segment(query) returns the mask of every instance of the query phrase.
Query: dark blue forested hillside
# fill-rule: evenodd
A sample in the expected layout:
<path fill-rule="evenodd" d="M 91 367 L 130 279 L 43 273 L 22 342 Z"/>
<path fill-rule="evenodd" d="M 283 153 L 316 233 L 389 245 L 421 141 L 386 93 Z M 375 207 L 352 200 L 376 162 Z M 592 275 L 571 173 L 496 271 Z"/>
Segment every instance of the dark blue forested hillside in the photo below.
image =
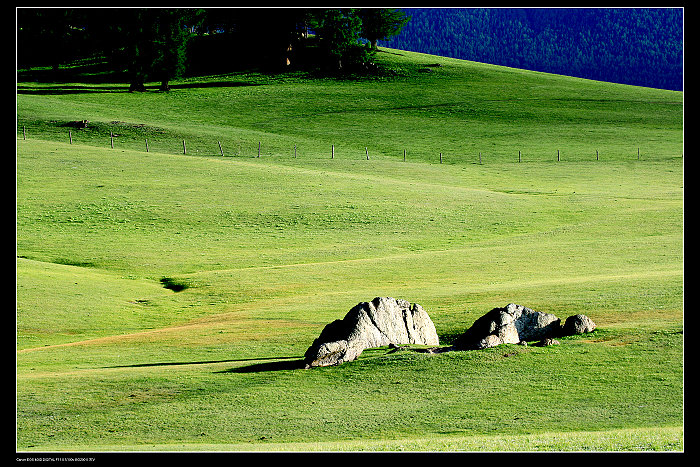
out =
<path fill-rule="evenodd" d="M 598 80 L 675 90 L 683 90 L 683 8 L 601 9 L 597 8 L 561 9 L 480 8 L 476 9 L 422 8 L 403 10 L 412 17 L 398 36 L 378 44 L 388 47 L 482 62 Z"/>

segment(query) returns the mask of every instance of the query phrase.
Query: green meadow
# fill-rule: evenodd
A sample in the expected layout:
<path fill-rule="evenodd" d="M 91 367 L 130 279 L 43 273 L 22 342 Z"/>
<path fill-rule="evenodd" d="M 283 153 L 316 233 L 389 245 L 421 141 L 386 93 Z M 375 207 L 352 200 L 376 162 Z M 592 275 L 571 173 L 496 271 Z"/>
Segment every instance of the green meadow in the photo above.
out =
<path fill-rule="evenodd" d="M 330 78 L 295 72 L 273 75 L 251 72 L 181 79 L 168 92 L 127 93 L 127 85 L 92 79 L 48 83 L 17 79 L 16 172 L 16 449 L 29 451 L 682 451 L 684 418 L 683 325 L 683 93 L 604 83 L 382 48 L 377 59 L 384 72 L 380 77 Z M 585 313 L 599 326 L 592 334 L 562 338 L 558 347 L 506 346 L 483 350 L 429 354 L 380 348 L 366 350 L 358 360 L 335 367 L 299 369 L 301 357 L 326 324 L 345 315 L 355 304 L 386 295 L 420 303 L 434 321 L 442 345 L 448 345 L 489 309 L 516 303 L 561 317 Z M 88 119 L 87 129 L 67 126 Z"/>

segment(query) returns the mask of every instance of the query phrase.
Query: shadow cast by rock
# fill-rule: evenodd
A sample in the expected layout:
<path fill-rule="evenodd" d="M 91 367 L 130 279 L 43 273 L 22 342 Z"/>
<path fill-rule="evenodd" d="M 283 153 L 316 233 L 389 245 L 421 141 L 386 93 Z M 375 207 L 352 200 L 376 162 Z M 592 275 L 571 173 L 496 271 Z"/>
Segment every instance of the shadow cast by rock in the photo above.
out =
<path fill-rule="evenodd" d="M 294 359 L 296 360 L 279 361 L 267 362 L 232 368 L 228 370 L 224 370 L 217 373 L 252 373 L 278 371 L 304 369 L 304 361 L 301 359 Z"/>
<path fill-rule="evenodd" d="M 145 367 L 168 366 L 193 365 L 201 365 L 222 363 L 231 362 L 229 363 L 252 361 L 275 360 L 275 361 L 250 365 L 243 367 L 239 367 L 227 370 L 219 371 L 216 373 L 225 373 L 238 372 L 238 373 L 292 369 L 299 367 L 303 368 L 302 358 L 297 356 L 289 357 L 280 356 L 282 357 L 264 357 L 240 359 L 212 360 L 192 361 L 170 362 L 158 362 L 108 366 L 102 368 L 132 368 Z M 277 360 L 289 360 L 281 362 Z"/>

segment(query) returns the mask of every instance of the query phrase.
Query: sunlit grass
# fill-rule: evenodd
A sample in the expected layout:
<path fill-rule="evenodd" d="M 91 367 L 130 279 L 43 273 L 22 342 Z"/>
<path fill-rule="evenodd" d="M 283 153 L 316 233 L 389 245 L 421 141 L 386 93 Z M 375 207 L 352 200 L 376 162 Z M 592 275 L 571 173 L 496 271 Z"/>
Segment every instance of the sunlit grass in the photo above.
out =
<path fill-rule="evenodd" d="M 482 450 L 683 450 L 683 178 L 681 93 L 605 84 L 446 59 L 433 73 L 416 72 L 430 56 L 386 54 L 387 65 L 402 71 L 392 78 L 355 81 L 254 75 L 214 77 L 210 80 L 240 80 L 256 86 L 211 86 L 194 78 L 170 93 L 128 94 L 99 84 L 66 92 L 64 85 L 19 83 L 17 156 L 17 446 L 19 450 Z M 514 302 L 564 318 L 582 312 L 599 324 L 595 334 L 562 339 L 562 345 L 550 348 L 508 346 L 481 352 L 449 352 L 433 355 L 375 349 L 340 367 L 300 370 L 299 359 L 327 322 L 342 317 L 355 303 L 389 295 L 419 303 L 428 311 L 445 346 L 491 308 Z M 73 144 L 68 143 L 66 121 L 90 119 L 90 129 L 73 131 Z M 120 133 L 111 149 L 109 131 Z"/>

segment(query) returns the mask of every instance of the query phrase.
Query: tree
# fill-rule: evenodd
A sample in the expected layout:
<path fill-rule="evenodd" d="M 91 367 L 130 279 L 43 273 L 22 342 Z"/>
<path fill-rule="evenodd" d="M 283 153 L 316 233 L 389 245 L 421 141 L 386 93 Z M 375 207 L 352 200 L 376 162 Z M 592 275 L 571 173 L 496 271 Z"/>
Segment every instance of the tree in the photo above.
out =
<path fill-rule="evenodd" d="M 130 82 L 129 91 L 136 91 L 141 92 L 145 91 L 145 82 L 150 70 L 150 65 L 153 61 L 153 42 L 154 38 L 152 33 L 153 17 L 153 12 L 146 9 L 135 9 L 125 16 L 127 22 L 124 26 L 124 36 L 126 40 L 126 52 L 127 66 Z"/>
<path fill-rule="evenodd" d="M 169 91 L 169 81 L 181 75 L 185 71 L 187 41 L 190 35 L 186 26 L 197 19 L 197 11 L 188 9 L 137 8 L 119 12 L 116 16 L 108 19 L 109 41 L 122 48 L 130 83 L 129 91 L 145 91 L 145 80 L 154 79 L 161 82 L 160 90 Z"/>
<path fill-rule="evenodd" d="M 326 58 L 337 71 L 342 70 L 344 66 L 364 63 L 368 62 L 372 54 L 371 50 L 360 43 L 362 28 L 362 21 L 356 9 L 325 9 L 315 14 L 313 28 L 319 38 L 319 44 Z"/>
<path fill-rule="evenodd" d="M 392 9 L 364 8 L 360 10 L 359 15 L 362 22 L 362 27 L 361 36 L 368 40 L 373 50 L 377 50 L 377 40 L 386 40 L 400 33 L 404 25 L 412 18 L 400 10 Z"/>
<path fill-rule="evenodd" d="M 158 10 L 154 18 L 153 31 L 153 53 L 152 72 L 153 76 L 161 81 L 160 91 L 169 91 L 169 80 L 181 76 L 185 69 L 187 45 L 189 34 L 185 22 L 189 22 L 190 28 L 196 17 L 196 12 L 191 10 L 169 9 Z"/>

